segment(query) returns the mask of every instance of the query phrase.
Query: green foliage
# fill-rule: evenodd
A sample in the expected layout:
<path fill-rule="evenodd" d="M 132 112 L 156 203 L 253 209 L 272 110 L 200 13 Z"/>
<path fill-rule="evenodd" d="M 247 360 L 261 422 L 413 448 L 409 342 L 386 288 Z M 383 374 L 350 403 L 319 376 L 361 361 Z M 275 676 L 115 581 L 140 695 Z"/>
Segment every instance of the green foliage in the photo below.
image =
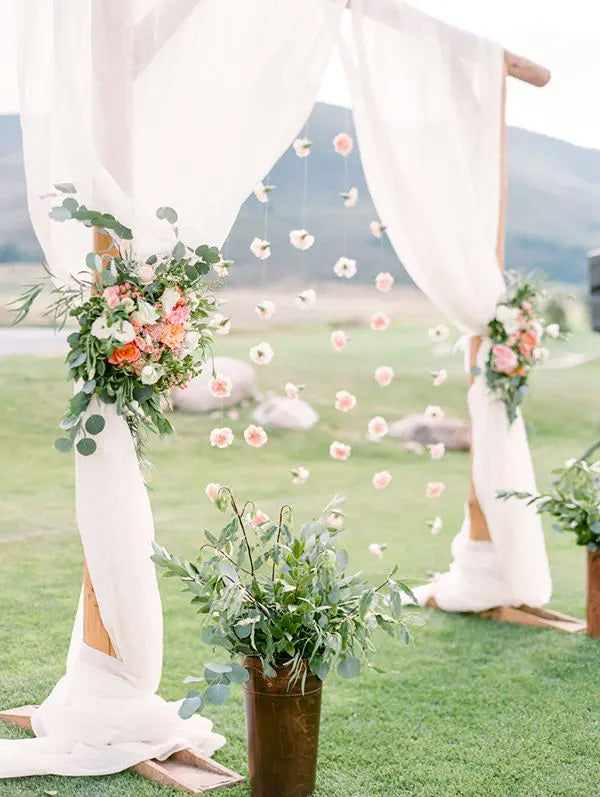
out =
<path fill-rule="evenodd" d="M 600 550 L 600 460 L 589 465 L 584 455 L 581 459 L 567 461 L 564 466 L 553 470 L 554 477 L 551 492 L 534 495 L 528 492 L 510 491 L 501 491 L 497 494 L 500 499 L 516 498 L 527 501 L 527 505 L 535 504 L 539 513 L 548 515 L 554 519 L 553 528 L 559 532 L 574 533 L 577 545 L 586 545 L 591 551 Z"/>
<path fill-rule="evenodd" d="M 359 674 L 361 659 L 366 660 L 375 649 L 372 637 L 377 628 L 406 643 L 411 637 L 403 613 L 403 594 L 415 601 L 407 585 L 393 579 L 398 567 L 393 568 L 383 583 L 374 589 L 357 574 L 347 574 L 347 553 L 335 545 L 338 530 L 328 525 L 327 519 L 339 507 L 340 499 L 334 498 L 314 521 L 307 522 L 295 532 L 289 505 L 281 508 L 278 521 L 252 525 L 252 501 L 239 508 L 229 488 L 222 488 L 218 499 L 221 510 L 232 509 L 234 515 L 218 534 L 205 531 L 206 541 L 193 562 L 181 559 L 154 542 L 152 559 L 164 572 L 163 576 L 179 578 L 191 594 L 203 627 L 202 638 L 208 644 L 222 648 L 233 658 L 255 657 L 261 659 L 264 677 L 274 677 L 276 667 L 288 667 L 290 684 L 306 676 L 306 662 L 312 673 L 324 680 L 329 671 L 336 669 L 341 678 L 353 678 Z M 183 703 L 180 714 L 185 718 L 200 710 L 205 700 L 219 705 L 228 697 L 230 683 L 244 683 L 248 674 L 237 661 L 226 664 L 206 664 L 203 678 L 189 677 L 186 682 L 205 681 L 207 685 L 202 695 L 193 689 Z"/>

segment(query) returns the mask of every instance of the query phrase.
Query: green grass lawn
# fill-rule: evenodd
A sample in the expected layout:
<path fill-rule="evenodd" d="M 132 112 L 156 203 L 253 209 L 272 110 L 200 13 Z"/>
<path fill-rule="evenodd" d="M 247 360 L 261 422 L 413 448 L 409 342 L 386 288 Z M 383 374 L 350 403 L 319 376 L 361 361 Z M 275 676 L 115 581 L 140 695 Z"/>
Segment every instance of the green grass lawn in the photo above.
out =
<path fill-rule="evenodd" d="M 387 670 L 385 676 L 369 671 L 350 683 L 334 677 L 325 685 L 317 795 L 321 797 L 389 797 L 397 795 L 516 797 L 600 795 L 600 699 L 597 691 L 600 644 L 584 637 L 493 623 L 478 618 L 417 611 L 414 645 L 405 648 L 382 636 L 376 662 Z M 208 431 L 220 420 L 177 414 L 177 437 L 168 443 L 152 443 L 150 455 L 156 467 L 150 476 L 157 539 L 182 555 L 192 555 L 204 526 L 221 522 L 203 493 L 207 481 L 229 484 L 242 496 L 252 496 L 263 510 L 274 515 L 280 502 L 293 502 L 299 516 L 313 514 L 335 492 L 348 496 L 345 541 L 353 564 L 375 581 L 396 561 L 403 576 L 417 580 L 449 563 L 449 545 L 461 522 L 469 456 L 455 452 L 436 462 L 404 452 L 400 442 L 386 439 L 379 445 L 365 442 L 366 421 L 378 413 L 391 420 L 439 402 L 450 415 L 466 416 L 461 356 L 434 358 L 423 328 L 396 325 L 384 334 L 355 329 L 346 352 L 333 353 L 326 328 L 278 330 L 268 337 L 277 353 L 272 364 L 259 370 L 261 388 L 281 390 L 287 380 L 308 385 L 304 395 L 322 416 L 312 433 L 272 432 L 268 445 L 256 451 L 239 441 L 251 409 L 231 424 L 237 437 L 236 446 L 220 452 L 207 446 Z M 0 610 L 0 708 L 42 701 L 62 674 L 81 580 L 82 556 L 75 523 L 72 460 L 51 448 L 69 390 L 62 364 L 56 360 L 0 358 Z M 583 451 L 598 432 L 599 361 L 564 371 L 545 370 L 536 376 L 526 412 L 540 484 L 548 484 L 550 468 Z M 200 643 L 195 615 L 173 581 L 161 581 L 165 618 L 165 660 L 161 694 L 170 700 L 183 696 L 181 680 L 213 655 Z M 174 793 L 126 773 L 93 779 L 47 777 L 0 782 L 0 795 L 41 795 L 52 789 L 60 796 L 166 795 Z M 569 539 L 547 532 L 554 583 L 553 607 L 581 616 L 584 608 L 584 552 Z M 244 717 L 239 693 L 226 706 L 206 710 L 229 742 L 217 758 L 240 772 L 246 772 Z M 242 334 L 219 340 L 219 353 L 243 357 L 264 335 Z M 344 388 L 355 392 L 360 403 L 350 414 L 332 410 L 335 391 Z M 578 332 L 560 353 L 598 350 L 600 339 Z M 328 458 L 328 445 L 334 438 L 353 444 L 352 458 L 343 464 Z M 378 388 L 371 375 L 379 364 L 392 365 L 397 375 L 390 388 Z M 374 491 L 369 481 L 374 470 L 390 469 L 395 479 L 386 491 Z M 447 492 L 435 503 L 426 500 L 423 487 L 429 479 L 446 481 Z M 304 486 L 292 487 L 290 469 L 299 463 L 311 469 L 311 478 Z M 433 389 L 428 371 L 441 367 L 450 371 L 446 385 Z M 444 532 L 433 538 L 424 523 L 438 513 L 444 518 Z M 365 548 L 371 542 L 388 543 L 384 562 L 371 557 Z M 2 737 L 20 736 L 14 728 L 1 726 Z M 228 793 L 235 797 L 250 793 L 244 785 Z"/>

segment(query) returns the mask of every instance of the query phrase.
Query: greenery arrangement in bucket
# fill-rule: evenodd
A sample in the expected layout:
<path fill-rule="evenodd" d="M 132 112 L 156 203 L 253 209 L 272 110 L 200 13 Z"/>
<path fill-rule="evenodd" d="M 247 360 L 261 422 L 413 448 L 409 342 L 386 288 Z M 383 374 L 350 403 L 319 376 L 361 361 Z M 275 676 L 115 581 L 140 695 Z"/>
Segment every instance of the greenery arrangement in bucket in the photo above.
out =
<path fill-rule="evenodd" d="M 206 539 L 194 561 L 182 560 L 155 543 L 153 560 L 167 577 L 176 577 L 181 580 L 200 616 L 203 642 L 225 650 L 231 660 L 225 664 L 208 663 L 201 677 L 187 677 L 186 682 L 203 682 L 204 690 L 192 689 L 181 705 L 180 715 L 186 718 L 201 710 L 206 701 L 219 704 L 228 698 L 231 683 L 245 683 L 249 672 L 239 663 L 248 657 L 260 661 L 264 678 L 275 678 L 284 668 L 291 686 L 304 683 L 310 673 L 322 681 L 334 670 L 344 679 L 359 675 L 362 661 L 378 670 L 368 659 L 375 649 L 372 636 L 379 629 L 405 643 L 412 638 L 402 604 L 416 601 L 408 586 L 394 579 L 398 567 L 393 568 L 380 586 L 371 586 L 357 573 L 347 573 L 348 554 L 337 546 L 341 499 L 335 497 L 316 518 L 295 530 L 291 508 L 283 505 L 277 521 L 257 522 L 254 505 L 250 500 L 240 507 L 229 488 L 222 488 L 214 502 L 220 511 L 232 510 L 232 517 L 217 535 L 205 530 Z"/>
<path fill-rule="evenodd" d="M 586 451 L 581 458 L 568 460 L 564 465 L 552 471 L 554 477 L 551 492 L 534 495 L 528 492 L 512 491 L 501 491 L 496 495 L 501 499 L 516 498 L 526 500 L 528 505 L 535 504 L 539 513 L 550 515 L 554 520 L 553 527 L 556 531 L 574 533 L 577 545 L 587 546 L 590 552 L 600 551 L 600 460 L 590 463 L 589 458 L 600 446 L 599 441 Z"/>

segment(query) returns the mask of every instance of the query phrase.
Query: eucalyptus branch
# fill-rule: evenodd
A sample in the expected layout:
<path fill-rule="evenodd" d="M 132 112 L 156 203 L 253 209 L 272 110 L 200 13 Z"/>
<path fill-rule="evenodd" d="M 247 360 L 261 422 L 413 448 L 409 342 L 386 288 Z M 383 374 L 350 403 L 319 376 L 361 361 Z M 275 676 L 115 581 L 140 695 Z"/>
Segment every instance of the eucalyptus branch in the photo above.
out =
<path fill-rule="evenodd" d="M 224 557 L 235 567 L 250 576 L 254 575 L 253 574 L 238 564 L 221 549 L 209 543 L 204 543 L 198 548 L 199 552 L 206 548 L 210 548 L 220 554 Z"/>
<path fill-rule="evenodd" d="M 243 518 L 237 506 L 233 493 L 229 487 L 222 487 L 219 491 L 219 496 L 223 491 L 229 495 L 232 508 L 239 522 L 240 526 L 245 542 L 250 564 L 251 572 L 251 576 L 255 579 L 255 571 L 251 548 L 246 530 L 243 522 Z M 242 512 L 245 507 L 249 502 L 245 503 Z"/>

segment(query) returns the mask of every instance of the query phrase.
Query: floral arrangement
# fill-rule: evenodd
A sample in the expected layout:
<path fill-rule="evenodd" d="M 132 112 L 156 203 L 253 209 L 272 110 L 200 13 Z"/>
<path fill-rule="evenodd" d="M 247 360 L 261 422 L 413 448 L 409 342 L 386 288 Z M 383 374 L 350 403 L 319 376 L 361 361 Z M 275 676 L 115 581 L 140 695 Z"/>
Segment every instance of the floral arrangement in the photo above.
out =
<path fill-rule="evenodd" d="M 587 546 L 590 551 L 600 550 L 600 460 L 589 464 L 588 457 L 600 446 L 598 442 L 579 459 L 568 460 L 564 465 L 552 471 L 554 475 L 552 491 L 535 495 L 527 492 L 511 491 L 500 491 L 497 497 L 504 500 L 515 498 L 527 501 L 527 505 L 536 504 L 538 512 L 547 514 L 554 518 L 554 530 L 561 532 L 569 532 L 575 534 L 576 544 Z"/>
<path fill-rule="evenodd" d="M 122 244 L 132 238 L 131 231 L 110 215 L 87 209 L 74 198 L 74 186 L 62 184 L 55 187 L 68 195 L 49 215 L 58 222 L 74 219 L 107 232 L 108 255 L 89 254 L 86 259 L 87 270 L 73 277 L 73 283 L 54 289 L 56 299 L 50 309 L 62 326 L 68 318 L 76 319 L 79 329 L 68 336 L 69 352 L 66 359 L 70 377 L 79 388 L 71 399 L 59 427 L 67 434 L 55 441 L 55 448 L 64 452 L 76 447 L 81 455 L 92 455 L 97 448 L 93 437 L 105 428 L 103 415 L 93 414 L 84 419 L 93 397 L 105 403 L 114 403 L 129 425 L 140 457 L 146 431 L 168 436 L 174 430 L 161 405 L 172 387 L 185 387 L 201 370 L 208 356 L 215 327 L 211 317 L 217 302 L 210 290 L 215 284 L 202 280 L 210 268 L 222 262 L 218 248 L 204 245 L 192 248 L 178 240 L 177 213 L 166 206 L 157 210 L 157 217 L 171 223 L 177 242 L 170 253 L 152 256 L 140 263 Z M 16 321 L 22 321 L 42 287 L 33 285 L 22 297 Z"/>
<path fill-rule="evenodd" d="M 277 523 L 258 513 L 251 501 L 239 508 L 229 488 L 219 488 L 214 499 L 216 507 L 222 511 L 232 509 L 233 517 L 218 534 L 205 531 L 206 542 L 200 547 L 197 558 L 191 562 L 170 554 L 160 545 L 154 544 L 153 561 L 170 577 L 178 577 L 191 595 L 203 625 L 202 638 L 207 644 L 224 649 L 232 660 L 227 664 L 206 664 L 203 677 L 188 677 L 185 682 L 206 682 L 205 691 L 191 690 L 181 705 L 180 714 L 184 719 L 201 710 L 205 702 L 222 703 L 229 695 L 231 683 L 244 683 L 249 676 L 239 660 L 248 656 L 261 660 L 264 677 L 275 677 L 277 667 L 288 667 L 290 683 L 306 678 L 308 669 L 323 681 L 334 668 L 344 679 L 359 675 L 361 664 L 375 650 L 371 637 L 378 628 L 406 643 L 411 638 L 403 613 L 403 593 L 416 603 L 409 587 L 393 579 L 397 569 L 393 568 L 380 587 L 372 587 L 358 574 L 347 574 L 348 554 L 335 546 L 341 522 L 340 498 L 334 498 L 315 519 L 295 531 L 290 506 L 281 507 Z"/>
<path fill-rule="evenodd" d="M 510 424 L 516 419 L 518 407 L 528 392 L 528 379 L 533 367 L 547 358 L 548 350 L 541 345 L 546 337 L 559 337 L 560 329 L 555 323 L 545 326 L 539 312 L 540 303 L 544 293 L 534 281 L 509 272 L 507 276 L 507 292 L 504 298 L 497 306 L 495 316 L 488 324 L 488 334 L 492 344 L 486 364 L 485 373 L 487 385 L 504 403 Z M 472 371 L 476 377 L 480 372 L 476 366 Z"/>

